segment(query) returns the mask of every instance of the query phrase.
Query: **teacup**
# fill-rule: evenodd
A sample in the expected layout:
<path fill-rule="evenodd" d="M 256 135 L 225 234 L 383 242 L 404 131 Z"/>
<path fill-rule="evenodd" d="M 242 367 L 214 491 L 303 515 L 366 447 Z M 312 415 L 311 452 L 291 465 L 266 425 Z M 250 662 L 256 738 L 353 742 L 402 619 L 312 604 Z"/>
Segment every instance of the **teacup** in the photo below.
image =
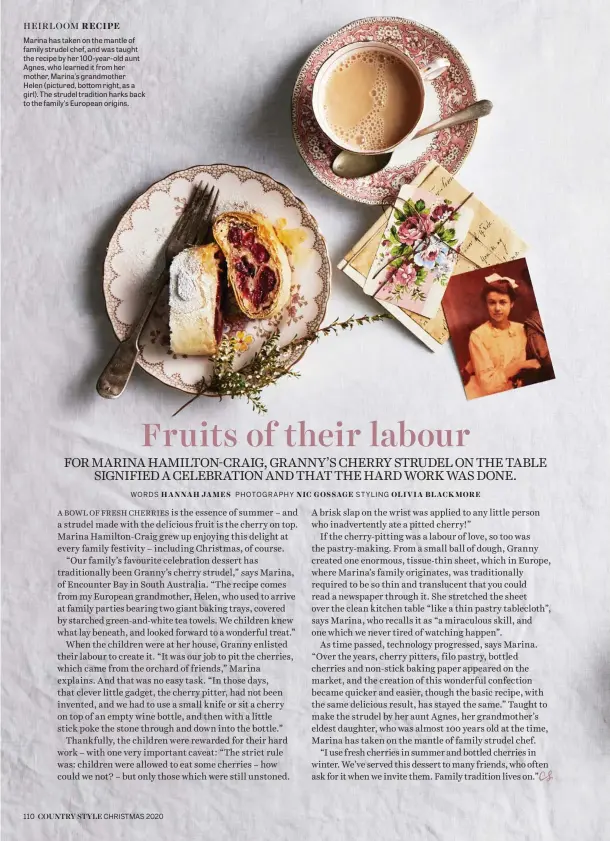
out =
<path fill-rule="evenodd" d="M 321 67 L 314 82 L 312 100 L 315 118 L 326 135 L 340 148 L 362 154 L 378 154 L 392 151 L 413 133 L 423 113 L 425 100 L 424 82 L 437 78 L 451 65 L 447 58 L 437 58 L 421 70 L 407 54 L 393 45 L 380 42 L 368 41 L 349 44 L 332 54 Z"/>

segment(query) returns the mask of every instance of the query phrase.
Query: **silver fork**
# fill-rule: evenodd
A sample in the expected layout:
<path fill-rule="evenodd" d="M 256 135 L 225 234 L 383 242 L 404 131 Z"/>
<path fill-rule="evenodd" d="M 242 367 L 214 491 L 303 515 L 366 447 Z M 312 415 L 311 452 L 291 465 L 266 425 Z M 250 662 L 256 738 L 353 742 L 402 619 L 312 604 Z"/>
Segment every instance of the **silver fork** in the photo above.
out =
<path fill-rule="evenodd" d="M 175 224 L 169 236 L 165 250 L 165 267 L 153 285 L 140 318 L 127 338 L 121 342 L 100 376 L 96 386 L 98 394 L 105 398 L 117 398 L 122 394 L 132 374 L 139 350 L 139 341 L 142 331 L 161 292 L 169 280 L 169 268 L 174 257 L 186 248 L 202 243 L 207 234 L 219 194 L 218 189 L 196 185 L 187 205 Z"/>

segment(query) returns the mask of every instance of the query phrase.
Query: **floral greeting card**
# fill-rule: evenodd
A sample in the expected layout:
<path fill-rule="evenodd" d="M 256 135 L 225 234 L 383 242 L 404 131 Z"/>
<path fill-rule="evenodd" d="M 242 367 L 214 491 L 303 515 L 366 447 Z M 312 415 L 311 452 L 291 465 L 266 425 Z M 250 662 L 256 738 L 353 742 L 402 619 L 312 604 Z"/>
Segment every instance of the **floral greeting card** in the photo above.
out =
<path fill-rule="evenodd" d="M 414 185 L 406 185 L 401 190 L 389 215 L 384 234 L 367 278 L 364 290 L 379 300 L 390 303 L 425 317 L 432 317 L 437 313 L 448 282 L 457 261 L 460 248 L 467 234 L 474 215 L 472 208 L 453 204 L 444 198 Z"/>

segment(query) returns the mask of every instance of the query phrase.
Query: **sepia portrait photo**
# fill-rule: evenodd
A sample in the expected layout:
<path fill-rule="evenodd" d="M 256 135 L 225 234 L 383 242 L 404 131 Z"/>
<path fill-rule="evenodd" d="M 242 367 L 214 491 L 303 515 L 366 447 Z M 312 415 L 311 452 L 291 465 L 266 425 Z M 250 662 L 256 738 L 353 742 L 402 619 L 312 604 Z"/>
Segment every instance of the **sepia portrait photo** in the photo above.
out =
<path fill-rule="evenodd" d="M 525 259 L 521 258 L 510 262 L 453 276 L 443 299 L 443 307 L 456 357 L 468 400 L 552 380 L 555 376 L 545 333 Z"/>

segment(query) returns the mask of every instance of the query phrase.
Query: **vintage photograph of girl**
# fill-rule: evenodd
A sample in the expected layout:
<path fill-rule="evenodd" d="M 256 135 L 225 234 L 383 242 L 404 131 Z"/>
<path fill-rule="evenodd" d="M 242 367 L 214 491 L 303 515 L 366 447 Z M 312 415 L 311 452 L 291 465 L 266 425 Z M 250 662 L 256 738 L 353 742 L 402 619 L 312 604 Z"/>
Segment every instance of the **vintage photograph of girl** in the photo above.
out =
<path fill-rule="evenodd" d="M 525 259 L 519 259 L 512 262 L 453 276 L 443 299 L 443 307 L 464 386 L 467 399 L 473 399 L 551 380 L 555 376 L 543 326 Z"/>

